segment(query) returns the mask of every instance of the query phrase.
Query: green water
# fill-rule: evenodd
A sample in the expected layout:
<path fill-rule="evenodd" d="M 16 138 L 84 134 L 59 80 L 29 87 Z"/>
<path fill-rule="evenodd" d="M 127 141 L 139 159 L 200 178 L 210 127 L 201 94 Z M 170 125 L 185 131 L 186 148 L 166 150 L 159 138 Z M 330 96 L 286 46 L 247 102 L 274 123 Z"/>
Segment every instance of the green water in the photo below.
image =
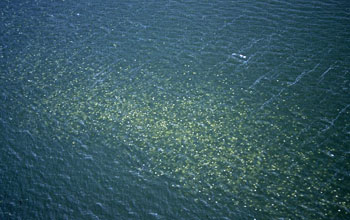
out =
<path fill-rule="evenodd" d="M 257 3 L 242 1 L 108 1 L 95 2 L 5 1 L 0 4 L 0 110 L 1 142 L 0 167 L 0 219 L 345 219 L 349 216 L 350 194 L 350 153 L 350 74 L 349 21 L 350 5 L 345 1 L 265 1 Z"/>

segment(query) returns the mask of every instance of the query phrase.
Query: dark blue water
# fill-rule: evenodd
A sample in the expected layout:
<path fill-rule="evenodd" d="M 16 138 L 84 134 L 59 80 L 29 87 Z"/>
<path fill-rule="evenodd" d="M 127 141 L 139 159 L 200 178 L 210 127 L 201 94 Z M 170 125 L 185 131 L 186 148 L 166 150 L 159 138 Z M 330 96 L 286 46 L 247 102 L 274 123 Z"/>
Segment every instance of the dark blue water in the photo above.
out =
<path fill-rule="evenodd" d="M 348 219 L 350 211 L 350 2 L 329 0 L 321 1 L 194 1 L 4 1 L 0 3 L 0 219 Z"/>

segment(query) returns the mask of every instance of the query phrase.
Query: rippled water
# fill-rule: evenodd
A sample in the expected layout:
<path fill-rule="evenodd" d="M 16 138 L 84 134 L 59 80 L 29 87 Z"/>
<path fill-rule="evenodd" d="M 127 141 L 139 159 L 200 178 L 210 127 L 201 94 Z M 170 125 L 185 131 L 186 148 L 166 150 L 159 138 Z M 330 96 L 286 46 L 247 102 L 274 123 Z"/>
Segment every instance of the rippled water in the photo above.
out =
<path fill-rule="evenodd" d="M 227 1 L 28 1 L 0 2 L 0 127 L 0 219 L 347 219 L 350 213 L 350 72 L 350 4 L 346 1 Z"/>

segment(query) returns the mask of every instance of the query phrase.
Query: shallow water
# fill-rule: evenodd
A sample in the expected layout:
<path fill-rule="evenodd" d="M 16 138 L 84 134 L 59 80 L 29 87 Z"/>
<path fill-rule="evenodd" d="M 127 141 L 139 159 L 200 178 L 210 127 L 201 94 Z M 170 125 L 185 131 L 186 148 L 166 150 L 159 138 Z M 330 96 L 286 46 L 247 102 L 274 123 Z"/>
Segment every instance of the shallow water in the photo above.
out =
<path fill-rule="evenodd" d="M 60 2 L 38 1 L 5 1 L 0 4 L 0 90 L 0 144 L 0 219 L 346 219 L 349 214 L 350 126 L 350 42 L 349 37 L 350 4 L 345 1 L 266 1 L 255 3 L 244 1 L 107 1 L 97 3 L 92 1 Z"/>

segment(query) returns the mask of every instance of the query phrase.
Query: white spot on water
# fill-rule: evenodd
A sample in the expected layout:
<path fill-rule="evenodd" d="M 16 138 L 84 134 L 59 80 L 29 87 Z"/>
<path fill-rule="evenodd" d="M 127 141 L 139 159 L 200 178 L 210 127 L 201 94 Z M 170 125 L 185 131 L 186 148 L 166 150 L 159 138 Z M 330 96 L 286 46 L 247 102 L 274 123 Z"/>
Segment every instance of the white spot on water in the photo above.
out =
<path fill-rule="evenodd" d="M 247 56 L 243 55 L 244 54 L 232 53 L 232 56 L 237 57 L 243 59 L 247 59 Z"/>

